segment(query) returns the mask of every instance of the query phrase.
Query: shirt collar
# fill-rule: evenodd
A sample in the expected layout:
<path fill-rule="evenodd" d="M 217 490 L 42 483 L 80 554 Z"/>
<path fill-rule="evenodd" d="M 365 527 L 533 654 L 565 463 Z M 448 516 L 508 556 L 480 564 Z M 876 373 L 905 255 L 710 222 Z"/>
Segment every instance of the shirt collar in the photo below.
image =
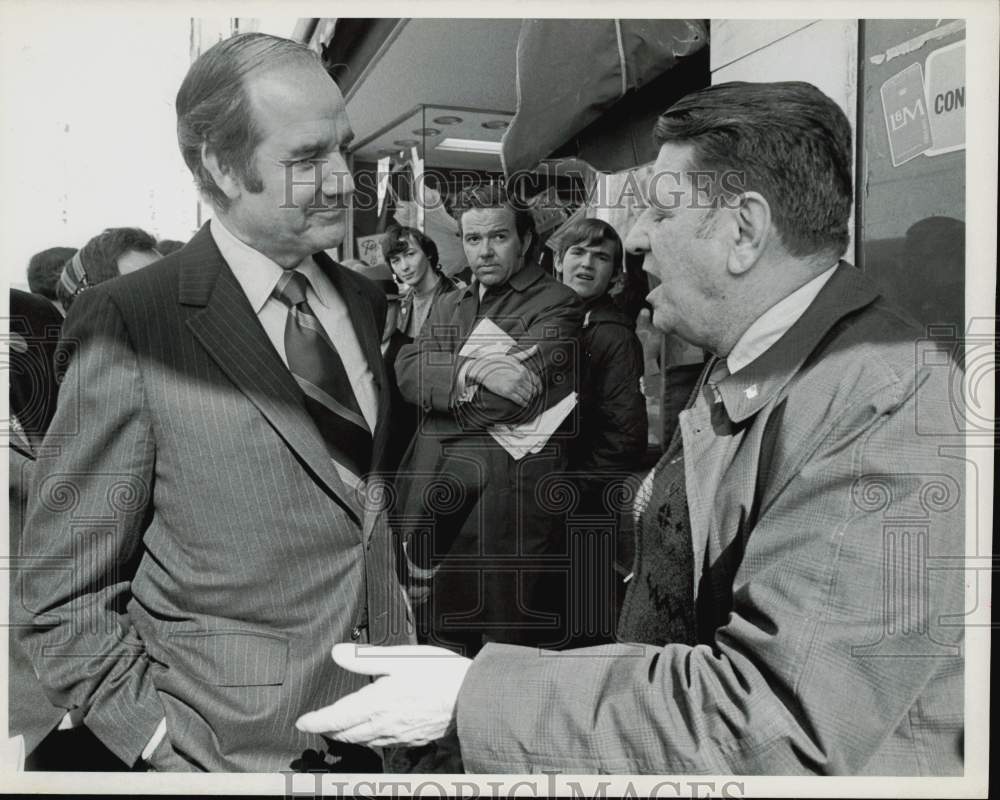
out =
<path fill-rule="evenodd" d="M 755 359 L 735 373 L 725 375 L 715 385 L 730 420 L 735 423 L 741 423 L 756 413 L 777 396 L 832 327 L 846 315 L 869 305 L 879 297 L 879 291 L 873 282 L 848 263 L 841 261 L 807 308 L 803 310 L 782 336 Z"/>
<path fill-rule="evenodd" d="M 835 263 L 832 267 L 815 277 L 771 307 L 755 320 L 739 339 L 726 358 L 726 364 L 730 373 L 735 373 L 753 361 L 766 351 L 785 334 L 804 313 L 839 266 Z"/>
<path fill-rule="evenodd" d="M 271 259 L 236 237 L 216 216 L 210 220 L 210 231 L 218 248 L 246 295 L 255 314 L 259 313 L 271 295 L 284 269 Z M 313 258 L 309 256 L 295 268 L 307 277 L 318 300 L 325 306 L 329 306 L 328 285 Z"/>
<path fill-rule="evenodd" d="M 466 296 L 470 296 L 475 291 L 480 299 L 489 288 L 493 288 L 497 292 L 506 290 L 510 288 L 520 292 L 530 286 L 545 274 L 536 264 L 526 264 L 510 277 L 506 283 L 498 287 L 486 287 L 474 278 L 466 288 Z"/>
<path fill-rule="evenodd" d="M 314 293 L 319 302 L 325 307 L 330 307 L 331 303 L 331 298 L 330 294 L 332 289 L 330 282 L 326 275 L 317 264 L 312 256 L 308 256 L 303 261 L 296 269 L 307 277 Z"/>

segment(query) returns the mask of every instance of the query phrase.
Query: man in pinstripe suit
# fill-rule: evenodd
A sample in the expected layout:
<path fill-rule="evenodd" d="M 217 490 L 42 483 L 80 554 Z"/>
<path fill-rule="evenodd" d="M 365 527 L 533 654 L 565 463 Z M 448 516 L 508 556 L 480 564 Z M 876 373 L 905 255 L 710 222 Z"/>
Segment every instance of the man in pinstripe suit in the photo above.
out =
<path fill-rule="evenodd" d="M 352 182 L 342 153 L 352 135 L 340 92 L 311 52 L 295 42 L 248 33 L 215 45 L 193 64 L 177 96 L 178 134 L 182 155 L 216 214 L 185 247 L 150 268 L 86 291 L 73 306 L 61 344 L 66 370 L 53 430 L 75 432 L 44 442 L 50 455 L 39 459 L 22 551 L 38 563 L 23 574 L 22 601 L 36 619 L 22 640 L 52 701 L 76 714 L 125 763 L 160 770 L 378 770 L 376 750 L 336 745 L 294 729 L 296 716 L 363 686 L 368 681 L 330 664 L 329 646 L 337 641 L 408 642 L 410 623 L 393 567 L 388 530 L 363 477 L 381 463 L 389 415 L 387 381 L 379 346 L 386 310 L 381 290 L 324 255 L 343 240 Z"/>

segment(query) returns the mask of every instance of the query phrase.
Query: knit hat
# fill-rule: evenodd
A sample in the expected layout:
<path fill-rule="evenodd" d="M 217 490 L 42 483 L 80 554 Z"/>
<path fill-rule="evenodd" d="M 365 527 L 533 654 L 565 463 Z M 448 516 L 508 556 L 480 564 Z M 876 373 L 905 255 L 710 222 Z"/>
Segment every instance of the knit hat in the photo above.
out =
<path fill-rule="evenodd" d="M 78 250 L 66 263 L 63 268 L 60 278 L 60 282 L 67 295 L 72 298 L 92 286 L 89 280 L 80 255 Z"/>

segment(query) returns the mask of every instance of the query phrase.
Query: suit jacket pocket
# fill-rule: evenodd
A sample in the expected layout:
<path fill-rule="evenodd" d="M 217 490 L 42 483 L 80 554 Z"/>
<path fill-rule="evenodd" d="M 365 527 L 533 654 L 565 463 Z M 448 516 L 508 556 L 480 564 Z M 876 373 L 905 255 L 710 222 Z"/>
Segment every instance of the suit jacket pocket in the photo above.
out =
<path fill-rule="evenodd" d="M 280 685 L 284 682 L 287 669 L 289 644 L 287 639 L 279 635 L 237 630 L 220 631 L 176 632 L 169 635 L 170 646 L 192 676 L 201 681 L 218 686 L 259 686 Z"/>

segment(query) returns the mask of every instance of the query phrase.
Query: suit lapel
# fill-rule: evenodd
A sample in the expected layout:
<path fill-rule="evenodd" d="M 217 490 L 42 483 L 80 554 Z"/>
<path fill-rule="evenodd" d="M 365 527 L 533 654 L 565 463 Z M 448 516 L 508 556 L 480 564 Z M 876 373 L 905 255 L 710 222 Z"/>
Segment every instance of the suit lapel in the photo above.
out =
<path fill-rule="evenodd" d="M 187 319 L 188 327 L 221 369 L 258 409 L 292 450 L 301 458 L 316 477 L 360 525 L 361 512 L 356 499 L 343 483 L 323 444 L 321 436 L 304 407 L 298 387 L 257 319 L 242 288 L 222 257 L 206 224 L 183 251 L 184 262 L 181 266 L 179 299 L 182 305 L 201 307 Z"/>

